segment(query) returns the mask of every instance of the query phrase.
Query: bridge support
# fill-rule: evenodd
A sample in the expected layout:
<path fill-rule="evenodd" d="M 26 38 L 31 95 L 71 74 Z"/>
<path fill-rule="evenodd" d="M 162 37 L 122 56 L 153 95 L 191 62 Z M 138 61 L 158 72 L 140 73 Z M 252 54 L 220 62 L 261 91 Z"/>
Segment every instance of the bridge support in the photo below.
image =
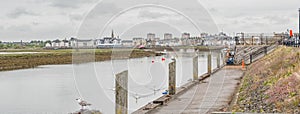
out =
<path fill-rule="evenodd" d="M 207 56 L 207 72 L 210 76 L 212 68 L 211 67 L 212 60 L 211 57 L 211 51 Z"/>
<path fill-rule="evenodd" d="M 168 89 L 169 91 L 169 95 L 174 95 L 176 92 L 176 61 L 174 58 L 174 61 L 169 64 L 169 85 Z"/>
<path fill-rule="evenodd" d="M 194 82 L 196 80 L 198 80 L 198 56 L 197 56 L 193 58 L 193 78 Z"/>
<path fill-rule="evenodd" d="M 128 71 L 124 71 L 116 75 L 115 84 L 116 93 L 115 96 L 115 113 L 118 114 L 128 114 Z"/>

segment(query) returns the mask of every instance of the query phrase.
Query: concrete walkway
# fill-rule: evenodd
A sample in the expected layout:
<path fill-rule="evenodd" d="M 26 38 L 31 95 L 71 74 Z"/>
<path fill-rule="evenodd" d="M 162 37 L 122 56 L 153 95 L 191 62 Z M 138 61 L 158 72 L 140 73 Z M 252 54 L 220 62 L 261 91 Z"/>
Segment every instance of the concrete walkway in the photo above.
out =
<path fill-rule="evenodd" d="M 234 67 L 235 68 L 224 67 L 210 77 L 191 88 L 187 91 L 181 95 L 174 99 L 165 105 L 154 110 L 152 113 L 161 114 L 201 114 L 210 113 L 214 111 L 217 111 L 222 108 L 225 107 L 229 106 L 229 104 L 237 87 L 241 77 L 243 76 L 243 72 L 239 66 L 238 68 Z"/>

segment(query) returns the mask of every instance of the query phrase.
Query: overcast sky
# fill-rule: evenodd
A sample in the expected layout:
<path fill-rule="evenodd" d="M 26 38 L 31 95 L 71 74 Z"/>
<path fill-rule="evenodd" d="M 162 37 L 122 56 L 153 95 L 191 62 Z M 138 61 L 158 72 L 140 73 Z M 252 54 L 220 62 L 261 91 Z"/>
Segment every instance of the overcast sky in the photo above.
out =
<path fill-rule="evenodd" d="M 188 32 L 195 36 L 203 32 L 215 33 L 221 31 L 231 34 L 235 32 L 263 33 L 282 32 L 288 29 L 292 29 L 298 32 L 298 9 L 300 6 L 300 0 L 163 0 L 81 0 L 0 0 L 0 41 L 17 41 L 44 40 L 51 39 L 49 40 L 69 38 L 73 36 L 85 39 L 88 38 L 96 38 L 110 35 L 112 28 L 117 35 L 124 39 L 130 39 L 133 37 L 146 37 L 146 33 L 151 32 L 156 33 L 156 36 L 162 38 L 164 33 L 171 33 L 176 37 L 180 37 L 181 32 Z"/>

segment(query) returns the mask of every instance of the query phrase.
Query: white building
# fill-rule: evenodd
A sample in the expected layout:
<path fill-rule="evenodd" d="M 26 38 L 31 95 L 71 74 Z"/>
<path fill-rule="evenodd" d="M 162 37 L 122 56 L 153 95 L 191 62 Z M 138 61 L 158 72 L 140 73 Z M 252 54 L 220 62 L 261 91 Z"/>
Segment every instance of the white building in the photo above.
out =
<path fill-rule="evenodd" d="M 132 47 L 133 45 L 133 40 L 122 40 L 121 43 L 123 47 Z"/>
<path fill-rule="evenodd" d="M 74 48 L 95 48 L 96 46 L 95 45 L 95 41 L 91 39 L 81 39 L 71 38 L 70 43 L 71 47 Z"/>
<path fill-rule="evenodd" d="M 68 40 L 62 40 L 60 44 L 60 47 L 63 48 L 69 48 L 70 46 L 70 44 Z"/>
<path fill-rule="evenodd" d="M 51 48 L 53 46 L 49 43 L 46 43 L 45 46 L 47 48 Z"/>
<path fill-rule="evenodd" d="M 184 39 L 190 38 L 190 33 L 183 33 L 182 36 L 182 38 L 186 38 Z"/>
<path fill-rule="evenodd" d="M 58 38 L 57 40 L 52 41 L 51 44 L 53 48 L 60 48 L 61 42 Z"/>
<path fill-rule="evenodd" d="M 165 33 L 164 35 L 164 39 L 172 39 L 172 34 L 170 33 Z"/>
<path fill-rule="evenodd" d="M 145 46 L 147 42 L 146 41 L 144 38 L 133 38 L 133 45 L 136 46 L 144 45 Z"/>
<path fill-rule="evenodd" d="M 148 33 L 147 36 L 147 40 L 151 40 L 155 39 L 155 34 L 153 33 Z"/>

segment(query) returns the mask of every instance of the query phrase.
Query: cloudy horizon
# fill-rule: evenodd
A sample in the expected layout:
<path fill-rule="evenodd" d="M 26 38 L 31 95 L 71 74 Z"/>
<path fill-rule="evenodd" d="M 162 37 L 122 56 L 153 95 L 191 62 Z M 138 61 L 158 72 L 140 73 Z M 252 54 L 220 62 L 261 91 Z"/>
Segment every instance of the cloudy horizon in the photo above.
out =
<path fill-rule="evenodd" d="M 202 32 L 214 33 L 222 31 L 231 34 L 238 32 L 257 33 L 262 33 L 285 32 L 287 28 L 298 32 L 298 8 L 300 8 L 300 0 L 294 0 L 285 1 L 275 0 L 242 0 L 190 0 L 189 2 L 183 1 L 167 0 L 163 1 L 155 0 L 142 0 L 138 1 L 132 0 L 125 0 L 121 1 L 113 0 L 52 0 L 24 0 L 20 1 L 14 0 L 5 0 L 0 2 L 2 9 L 0 12 L 0 41 L 15 41 L 46 40 L 63 39 L 72 37 L 91 38 L 109 36 L 112 29 L 122 38 L 127 39 L 134 37 L 146 37 L 147 32 L 156 33 L 157 37 L 163 38 L 163 33 L 172 33 L 174 37 L 180 37 L 181 32 L 190 32 L 193 37 Z M 154 4 L 158 6 L 146 6 L 140 7 L 142 3 L 149 4 Z M 133 8 L 123 12 L 127 8 Z M 113 20 L 109 20 L 113 17 L 117 17 Z"/>

